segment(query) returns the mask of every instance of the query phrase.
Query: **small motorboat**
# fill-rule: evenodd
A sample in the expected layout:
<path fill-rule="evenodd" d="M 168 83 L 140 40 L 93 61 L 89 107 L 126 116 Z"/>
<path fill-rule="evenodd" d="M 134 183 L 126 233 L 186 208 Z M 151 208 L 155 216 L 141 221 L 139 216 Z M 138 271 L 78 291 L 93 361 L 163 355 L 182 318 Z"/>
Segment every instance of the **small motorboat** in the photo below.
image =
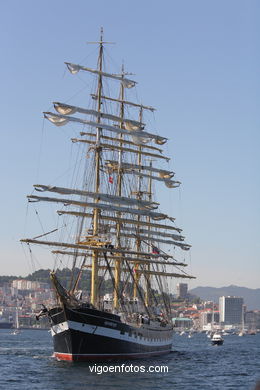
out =
<path fill-rule="evenodd" d="M 222 334 L 216 333 L 211 337 L 211 341 L 212 345 L 222 345 L 224 341 L 224 338 L 220 335 Z"/>
<path fill-rule="evenodd" d="M 20 329 L 16 328 L 16 330 L 15 328 L 11 334 L 13 335 L 17 335 L 21 333 Z"/>

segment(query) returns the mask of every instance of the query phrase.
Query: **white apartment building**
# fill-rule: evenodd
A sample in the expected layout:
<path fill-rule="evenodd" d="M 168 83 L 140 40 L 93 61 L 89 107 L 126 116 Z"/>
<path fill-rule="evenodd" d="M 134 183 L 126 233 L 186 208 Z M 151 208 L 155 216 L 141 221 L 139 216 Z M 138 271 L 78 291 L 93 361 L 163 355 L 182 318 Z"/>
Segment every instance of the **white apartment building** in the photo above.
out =
<path fill-rule="evenodd" d="M 243 298 L 239 297 L 229 296 L 223 296 L 219 298 L 219 306 L 220 322 L 225 324 L 226 325 L 237 325 L 242 323 L 243 307 Z"/>

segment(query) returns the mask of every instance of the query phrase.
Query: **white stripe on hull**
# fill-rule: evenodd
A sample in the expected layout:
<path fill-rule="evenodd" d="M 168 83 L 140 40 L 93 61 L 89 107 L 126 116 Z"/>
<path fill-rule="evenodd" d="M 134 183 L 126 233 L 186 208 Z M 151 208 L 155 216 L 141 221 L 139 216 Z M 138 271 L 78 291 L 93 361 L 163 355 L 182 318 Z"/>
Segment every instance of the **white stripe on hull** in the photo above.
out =
<path fill-rule="evenodd" d="M 51 331 L 52 336 L 54 336 L 70 329 L 74 330 L 79 331 L 86 334 L 90 334 L 107 337 L 119 340 L 128 342 L 135 343 L 146 346 L 167 346 L 172 343 L 172 336 L 164 340 L 156 339 L 145 338 L 140 336 L 136 337 L 134 335 L 130 336 L 126 333 L 121 335 L 120 330 L 111 329 L 104 327 L 91 325 L 80 323 L 73 321 L 65 321 L 65 322 L 52 326 Z M 160 333 L 160 331 L 157 332 Z"/>

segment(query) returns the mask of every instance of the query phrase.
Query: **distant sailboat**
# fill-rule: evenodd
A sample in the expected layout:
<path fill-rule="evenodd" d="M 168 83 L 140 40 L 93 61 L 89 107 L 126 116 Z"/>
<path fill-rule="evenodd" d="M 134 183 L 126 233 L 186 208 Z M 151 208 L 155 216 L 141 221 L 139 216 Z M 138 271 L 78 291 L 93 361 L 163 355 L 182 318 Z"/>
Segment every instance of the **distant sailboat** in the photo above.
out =
<path fill-rule="evenodd" d="M 14 326 L 15 325 L 14 329 L 12 333 L 14 335 L 20 334 L 21 332 L 19 324 L 19 319 L 18 308 L 16 308 L 15 318 L 15 322 Z"/>
<path fill-rule="evenodd" d="M 245 335 L 245 331 L 244 320 L 244 309 L 242 305 L 242 318 L 241 325 L 241 329 L 238 335 L 239 336 L 241 337 Z"/>
<path fill-rule="evenodd" d="M 213 301 L 212 314 L 211 331 L 211 341 L 212 345 L 222 345 L 224 343 L 224 339 L 219 331 L 214 330 L 214 303 Z"/>

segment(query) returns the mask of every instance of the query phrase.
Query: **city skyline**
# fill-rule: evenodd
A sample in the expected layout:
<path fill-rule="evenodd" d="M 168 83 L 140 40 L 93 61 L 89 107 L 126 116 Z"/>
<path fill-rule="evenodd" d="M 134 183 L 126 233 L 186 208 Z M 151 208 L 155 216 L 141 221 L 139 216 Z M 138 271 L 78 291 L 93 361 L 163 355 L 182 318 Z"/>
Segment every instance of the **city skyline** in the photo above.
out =
<path fill-rule="evenodd" d="M 2 85 L 1 104 L 3 109 L 1 154 L 3 191 L 0 196 L 2 222 L 0 230 L 1 250 L 1 274 L 24 276 L 36 268 L 53 268 L 53 259 L 42 248 L 33 248 L 33 256 L 21 248 L 19 239 L 26 236 L 32 237 L 43 232 L 32 207 L 27 206 L 26 195 L 31 193 L 33 183 L 56 183 L 56 178 L 66 174 L 69 162 L 63 160 L 62 150 L 70 156 L 70 139 L 74 134 L 67 130 L 59 130 L 43 123 L 42 114 L 57 99 L 69 100 L 76 93 L 87 102 L 87 91 L 81 92 L 86 82 L 79 77 L 72 80 L 65 71 L 64 61 L 94 65 L 96 47 L 85 42 L 99 39 L 100 26 L 104 26 L 105 40 L 117 42 L 106 49 L 111 67 L 120 69 L 123 55 L 126 70 L 135 73 L 134 77 L 138 82 L 137 93 L 142 103 L 155 106 L 156 132 L 170 139 L 167 154 L 173 156 L 172 168 L 182 183 L 182 188 L 169 195 L 161 189 L 162 210 L 176 217 L 178 225 L 183 228 L 188 242 L 192 244 L 191 255 L 185 258 L 197 279 L 189 283 L 189 289 L 199 286 L 222 286 L 234 284 L 251 288 L 259 288 L 259 202 L 260 188 L 258 168 L 260 162 L 259 151 L 259 116 L 257 103 L 259 99 L 259 55 L 258 46 L 259 26 L 257 21 L 260 5 L 254 0 L 246 4 L 241 1 L 219 2 L 215 4 L 204 1 L 181 3 L 166 1 L 164 7 L 133 1 L 133 5 L 138 5 L 138 12 L 129 9 L 123 25 L 119 20 L 126 7 L 115 0 L 108 4 L 102 0 L 99 6 L 79 1 L 77 9 L 62 9 L 48 0 L 43 5 L 28 1 L 21 4 L 18 0 L 3 4 L 1 23 L 1 43 L 5 59 L 2 63 Z M 45 232 L 55 227 L 55 221 L 50 219 L 44 227 Z M 92 17 L 86 24 L 85 13 L 91 13 Z M 53 9 L 50 15 L 48 4 Z M 17 12 L 13 13 L 13 4 Z"/>
<path fill-rule="evenodd" d="M 171 302 L 172 314 L 172 320 L 177 328 L 176 331 L 181 327 L 202 331 L 211 331 L 212 327 L 217 325 L 224 329 L 235 328 L 240 331 L 243 323 L 243 332 L 255 332 L 260 326 L 260 313 L 259 306 L 254 308 L 247 308 L 242 296 L 220 296 L 218 302 L 203 299 L 195 300 L 193 296 L 189 296 L 181 297 L 177 291 Z M 40 282 L 21 279 L 11 280 L 0 283 L 0 328 L 10 328 L 10 321 L 16 327 L 28 327 L 48 327 L 47 322 L 38 322 L 40 315 L 40 309 L 43 303 L 53 304 L 54 295 L 50 283 L 46 281 L 46 274 L 45 279 Z M 112 294 L 104 292 L 104 300 L 109 304 L 113 298 Z M 185 284 L 181 284 L 180 289 L 186 295 L 185 288 Z"/>

